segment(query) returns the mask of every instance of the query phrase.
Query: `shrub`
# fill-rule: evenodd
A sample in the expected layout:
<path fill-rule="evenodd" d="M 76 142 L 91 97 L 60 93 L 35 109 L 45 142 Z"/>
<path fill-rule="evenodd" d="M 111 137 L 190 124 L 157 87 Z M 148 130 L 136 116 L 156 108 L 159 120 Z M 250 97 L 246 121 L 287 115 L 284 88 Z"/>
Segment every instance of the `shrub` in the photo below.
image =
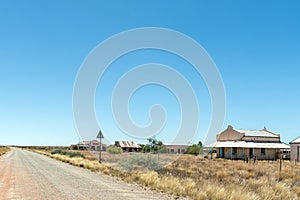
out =
<path fill-rule="evenodd" d="M 61 149 L 56 149 L 52 151 L 51 150 L 51 154 L 57 154 L 66 155 L 66 151 Z"/>
<path fill-rule="evenodd" d="M 108 153 L 113 154 L 121 154 L 123 152 L 122 148 L 115 146 L 111 146 L 107 149 Z"/>
<path fill-rule="evenodd" d="M 67 152 L 67 154 L 65 154 L 72 158 L 73 157 L 79 157 L 84 158 L 85 157 L 82 153 L 78 152 Z"/>
<path fill-rule="evenodd" d="M 188 154 L 199 155 L 201 148 L 200 146 L 193 144 L 195 145 L 193 145 L 189 147 L 188 148 L 186 152 L 186 154 Z"/>
<path fill-rule="evenodd" d="M 78 152 L 67 151 L 62 149 L 56 149 L 52 151 L 51 152 L 52 155 L 56 154 L 65 155 L 66 155 L 72 158 L 73 157 L 80 157 L 84 158 L 85 157 L 82 153 Z"/>
<path fill-rule="evenodd" d="M 145 157 L 145 153 L 144 155 L 136 154 L 137 155 L 133 155 L 127 160 L 121 160 L 119 163 L 122 168 L 128 171 L 141 170 L 147 170 L 154 171 L 156 172 L 161 170 L 163 166 L 162 165 L 157 159 L 149 157 L 151 156 Z"/>

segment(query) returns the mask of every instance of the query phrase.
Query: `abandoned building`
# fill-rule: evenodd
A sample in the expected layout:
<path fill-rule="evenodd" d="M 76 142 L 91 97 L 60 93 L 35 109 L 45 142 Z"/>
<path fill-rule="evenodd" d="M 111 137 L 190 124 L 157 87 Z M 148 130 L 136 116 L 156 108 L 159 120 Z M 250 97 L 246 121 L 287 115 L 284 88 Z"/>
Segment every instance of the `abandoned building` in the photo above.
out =
<path fill-rule="evenodd" d="M 290 150 L 290 146 L 286 144 L 281 142 L 279 134 L 273 133 L 265 128 L 261 130 L 244 130 L 236 129 L 229 125 L 227 129 L 217 135 L 217 140 L 214 144 L 206 145 L 206 147 L 215 148 L 217 153 L 218 158 L 234 159 L 238 159 L 255 158 L 261 160 L 274 160 L 283 156 L 281 152 L 289 152 L 284 150 Z"/>
<path fill-rule="evenodd" d="M 174 153 L 181 154 L 185 153 L 190 145 L 178 145 L 175 144 L 171 145 L 165 145 L 166 149 L 167 149 L 167 153 Z"/>
<path fill-rule="evenodd" d="M 118 147 L 122 148 L 124 152 L 140 152 L 142 148 L 142 147 L 135 142 L 133 141 L 117 141 L 116 140 L 115 145 Z"/>
<path fill-rule="evenodd" d="M 100 142 L 96 140 L 92 140 L 90 141 L 84 141 L 79 143 L 78 146 L 79 149 L 84 150 L 84 149 L 89 150 L 99 151 L 101 147 L 102 151 L 106 151 L 107 145 L 102 143 L 100 146 Z"/>

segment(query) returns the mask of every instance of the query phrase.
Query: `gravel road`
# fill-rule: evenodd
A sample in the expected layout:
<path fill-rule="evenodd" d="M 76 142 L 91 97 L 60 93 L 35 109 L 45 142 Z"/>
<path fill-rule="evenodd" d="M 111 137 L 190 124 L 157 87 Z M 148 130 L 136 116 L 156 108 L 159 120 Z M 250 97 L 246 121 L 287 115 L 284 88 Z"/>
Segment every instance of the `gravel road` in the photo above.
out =
<path fill-rule="evenodd" d="M 100 199 L 107 200 L 112 199 L 116 200 L 143 199 L 172 199 L 172 197 L 154 191 L 146 190 L 140 187 L 119 181 L 112 177 L 99 175 L 90 171 L 61 162 L 36 153 L 14 148 L 12 151 L 0 157 L 0 199 L 23 199 L 21 200 L 46 199 L 65 200 L 70 199 L 74 200 L 79 199 Z"/>

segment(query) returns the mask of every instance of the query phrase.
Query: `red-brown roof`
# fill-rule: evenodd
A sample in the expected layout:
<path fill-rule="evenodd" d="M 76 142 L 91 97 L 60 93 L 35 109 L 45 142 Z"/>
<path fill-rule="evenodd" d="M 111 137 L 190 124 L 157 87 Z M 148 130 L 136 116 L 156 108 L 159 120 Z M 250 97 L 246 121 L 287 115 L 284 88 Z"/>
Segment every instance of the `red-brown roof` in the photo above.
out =
<path fill-rule="evenodd" d="M 136 142 L 132 141 L 117 141 L 118 146 L 122 147 L 123 148 L 141 148 L 141 146 L 139 146 Z"/>

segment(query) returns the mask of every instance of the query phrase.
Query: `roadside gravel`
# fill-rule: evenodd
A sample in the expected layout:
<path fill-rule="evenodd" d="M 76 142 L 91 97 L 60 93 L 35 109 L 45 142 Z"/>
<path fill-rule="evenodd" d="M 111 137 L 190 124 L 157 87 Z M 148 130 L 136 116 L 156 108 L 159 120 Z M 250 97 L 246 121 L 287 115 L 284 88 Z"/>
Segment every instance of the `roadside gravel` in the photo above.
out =
<path fill-rule="evenodd" d="M 3 156 L 0 157 L 0 199 L 6 200 L 17 199 L 27 200 L 40 199 L 61 199 L 65 200 L 84 199 L 126 200 L 133 199 L 174 199 L 174 197 L 170 196 L 154 191 L 120 181 L 113 177 L 106 176 L 102 176 L 88 170 L 73 166 L 47 157 L 36 153 L 14 148 L 13 150 Z"/>

